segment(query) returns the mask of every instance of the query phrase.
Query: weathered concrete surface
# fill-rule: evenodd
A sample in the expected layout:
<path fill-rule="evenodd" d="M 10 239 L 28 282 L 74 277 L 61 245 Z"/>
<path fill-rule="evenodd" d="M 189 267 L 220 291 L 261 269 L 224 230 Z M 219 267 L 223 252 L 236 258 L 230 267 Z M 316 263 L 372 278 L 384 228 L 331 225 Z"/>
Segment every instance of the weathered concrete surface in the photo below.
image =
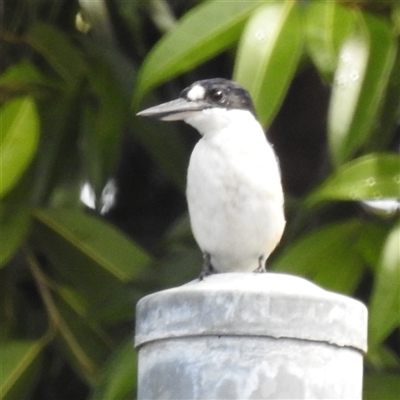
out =
<path fill-rule="evenodd" d="M 363 304 L 345 296 L 326 291 L 302 278 L 280 274 L 229 273 L 213 275 L 202 281 L 197 280 L 183 286 L 153 294 L 140 300 L 137 307 L 137 320 L 135 344 L 139 352 L 138 399 L 356 399 L 361 399 L 362 385 L 362 359 L 367 343 L 367 310 Z"/>

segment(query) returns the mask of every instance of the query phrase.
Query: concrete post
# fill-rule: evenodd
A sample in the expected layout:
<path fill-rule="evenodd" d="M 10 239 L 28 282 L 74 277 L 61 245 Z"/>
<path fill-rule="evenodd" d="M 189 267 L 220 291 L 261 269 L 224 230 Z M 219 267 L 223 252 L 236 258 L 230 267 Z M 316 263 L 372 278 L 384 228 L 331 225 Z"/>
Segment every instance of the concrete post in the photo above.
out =
<path fill-rule="evenodd" d="M 229 273 L 212 275 L 202 281 L 196 280 L 180 287 L 159 292 L 142 298 L 137 305 L 137 315 L 135 345 L 139 353 L 138 380 L 138 400 L 159 399 L 350 399 L 361 399 L 362 387 L 363 354 L 367 345 L 367 309 L 362 303 L 342 295 L 326 291 L 304 279 L 284 274 Z"/>

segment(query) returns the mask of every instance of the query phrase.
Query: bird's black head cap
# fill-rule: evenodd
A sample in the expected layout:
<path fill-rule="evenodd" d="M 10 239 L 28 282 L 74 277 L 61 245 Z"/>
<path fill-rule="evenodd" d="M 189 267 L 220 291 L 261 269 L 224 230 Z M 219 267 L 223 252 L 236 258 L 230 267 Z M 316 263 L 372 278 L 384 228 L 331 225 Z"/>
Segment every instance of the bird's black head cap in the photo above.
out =
<path fill-rule="evenodd" d="M 255 117 L 256 115 L 255 108 L 249 93 L 240 85 L 233 81 L 221 78 L 215 78 L 211 79 L 203 80 L 194 83 L 185 89 L 180 93 L 180 97 L 190 101 L 202 100 L 211 108 L 220 107 L 220 108 L 246 110 L 251 112 Z M 198 92 L 200 97 L 192 98 L 191 97 L 192 90 L 197 87 L 205 89 L 203 91 L 199 90 Z"/>

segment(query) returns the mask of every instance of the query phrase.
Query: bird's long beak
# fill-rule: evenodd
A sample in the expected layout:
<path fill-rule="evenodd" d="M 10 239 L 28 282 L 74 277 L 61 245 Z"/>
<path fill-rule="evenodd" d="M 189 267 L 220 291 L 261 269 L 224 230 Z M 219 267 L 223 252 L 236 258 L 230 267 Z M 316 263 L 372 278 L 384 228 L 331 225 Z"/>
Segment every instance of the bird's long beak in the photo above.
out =
<path fill-rule="evenodd" d="M 178 99 L 155 106 L 144 110 L 137 113 L 137 116 L 141 116 L 153 118 L 167 121 L 182 120 L 186 119 L 207 108 L 206 104 L 204 102 L 194 101 L 188 101 L 182 98 L 178 98 Z"/>

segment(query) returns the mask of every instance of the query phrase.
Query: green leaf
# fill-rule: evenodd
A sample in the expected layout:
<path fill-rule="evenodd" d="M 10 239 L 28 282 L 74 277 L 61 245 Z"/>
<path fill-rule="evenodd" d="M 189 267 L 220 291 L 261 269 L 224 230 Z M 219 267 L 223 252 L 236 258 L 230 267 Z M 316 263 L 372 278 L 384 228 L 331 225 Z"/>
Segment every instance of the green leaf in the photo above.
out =
<path fill-rule="evenodd" d="M 137 354 L 134 349 L 132 341 L 128 341 L 118 349 L 104 367 L 99 376 L 98 383 L 90 398 L 93 400 L 101 399 L 116 400 L 128 400 L 134 398 L 136 391 L 137 359 Z"/>
<path fill-rule="evenodd" d="M 85 316 L 88 310 L 90 305 L 87 298 L 82 294 L 76 291 L 73 287 L 69 286 L 57 286 L 57 294 L 59 298 L 63 300 L 63 302 L 67 304 L 75 313 L 81 316 Z"/>
<path fill-rule="evenodd" d="M 379 371 L 388 370 L 400 370 L 400 359 L 395 352 L 395 348 L 393 350 L 383 345 L 375 347 L 369 347 L 366 355 L 365 360 L 369 365 L 373 366 L 375 370 Z"/>
<path fill-rule="evenodd" d="M 84 255 L 94 261 L 106 271 L 123 282 L 127 282 L 137 277 L 140 273 L 140 268 L 150 262 L 150 258 L 141 248 L 118 231 L 106 222 L 97 218 L 85 214 L 77 210 L 61 210 L 39 209 L 34 211 L 34 216 L 38 222 L 46 226 L 73 246 Z"/>
<path fill-rule="evenodd" d="M 87 323 L 112 325 L 122 321 L 131 321 L 134 313 L 134 306 L 139 300 L 143 296 L 148 293 L 148 288 L 143 289 L 139 284 L 137 289 L 132 289 L 131 285 L 119 286 L 117 290 L 108 297 L 106 293 L 102 293 L 102 301 L 93 305 L 93 299 L 89 297 L 87 292 L 78 291 L 72 286 L 62 286 L 57 287 L 57 293 L 69 307 L 73 309 L 75 313 L 85 319 Z"/>
<path fill-rule="evenodd" d="M 52 194 L 67 180 L 70 187 L 74 179 L 79 181 L 79 187 L 81 184 L 82 177 L 78 168 L 76 167 L 79 162 L 78 155 L 78 138 L 80 131 L 80 114 L 81 104 L 78 97 L 74 94 L 66 93 L 59 93 L 58 95 L 44 98 L 38 104 L 41 120 L 42 134 L 34 167 L 34 178 L 35 184 L 33 188 L 33 204 L 48 204 Z M 68 194 L 77 201 L 78 197 L 71 189 Z"/>
<path fill-rule="evenodd" d="M 400 223 L 397 224 L 388 236 L 382 252 L 382 256 L 376 272 L 374 286 L 369 306 L 369 346 L 372 348 L 378 346 L 392 331 L 395 327 L 400 325 Z"/>
<path fill-rule="evenodd" d="M 21 206 L 13 210 L 12 213 L 6 213 L 3 209 L 3 201 L 0 204 L 0 212 L 1 216 L 0 221 L 0 268 L 8 262 L 14 254 L 25 237 L 29 230 L 30 224 L 30 213 L 28 208 L 24 206 Z"/>
<path fill-rule="evenodd" d="M 82 57 L 78 50 L 62 32 L 54 26 L 43 23 L 37 23 L 26 33 L 26 40 L 34 49 L 42 55 L 64 81 L 72 88 L 76 86 L 83 76 L 87 69 Z"/>
<path fill-rule="evenodd" d="M 393 373 L 372 373 L 370 372 L 364 375 L 363 396 L 362 395 L 363 400 L 398 400 L 400 393 L 400 383 L 399 374 Z"/>
<path fill-rule="evenodd" d="M 392 15 L 392 19 L 395 31 L 398 36 L 400 33 L 400 4 L 396 2 L 397 3 L 393 4 Z"/>
<path fill-rule="evenodd" d="M 396 55 L 392 70 L 390 75 L 381 113 L 380 113 L 376 128 L 367 144 L 367 150 L 375 151 L 387 149 L 396 134 L 396 130 L 398 123 L 400 120 L 400 41 L 398 37 Z"/>
<path fill-rule="evenodd" d="M 176 23 L 176 19 L 169 3 L 165 0 L 149 0 L 146 5 L 148 9 L 149 16 L 152 20 L 154 24 L 160 32 L 166 32 L 170 31 L 174 27 Z"/>
<path fill-rule="evenodd" d="M 400 155 L 393 153 L 375 153 L 361 157 L 346 164 L 341 167 L 314 192 L 308 198 L 307 203 L 310 205 L 317 201 L 326 200 L 348 200 L 353 201 L 383 198 L 400 198 Z"/>
<path fill-rule="evenodd" d="M 355 153 L 369 137 L 373 129 L 388 81 L 390 72 L 394 61 L 395 49 L 394 37 L 389 24 L 384 20 L 371 15 L 358 13 L 359 29 L 345 41 L 340 51 L 339 62 L 335 75 L 334 84 L 329 109 L 328 122 L 329 140 L 333 159 L 336 165 L 340 165 Z"/>
<path fill-rule="evenodd" d="M 42 361 L 42 352 L 47 340 L 43 339 L 38 341 L 18 340 L 6 342 L 2 342 L 0 348 L 0 368 L 1 372 L 0 377 L 0 388 L 1 398 L 5 400 L 24 399 L 28 399 L 37 380 L 40 372 Z"/>
<path fill-rule="evenodd" d="M 117 80 L 108 65 L 97 57 L 91 64 L 91 73 L 89 77 L 90 89 L 96 97 L 96 102 L 87 102 L 82 105 L 83 110 L 82 127 L 82 143 L 81 150 L 85 161 L 84 166 L 86 168 L 87 178 L 95 190 L 98 199 L 107 181 L 115 170 L 115 164 L 120 146 L 120 139 L 128 119 L 128 102 L 123 93 Z"/>
<path fill-rule="evenodd" d="M 261 5 L 257 1 L 231 1 L 227 2 L 215 1 L 207 1 L 194 8 L 186 14 L 172 30 L 161 39 L 148 55 L 139 72 L 137 85 L 132 102 L 135 109 L 145 94 L 154 87 L 196 66 L 232 45 L 239 37 L 246 20 L 253 10 Z"/>
<path fill-rule="evenodd" d="M 275 2 L 265 5 L 255 12 L 247 24 L 239 44 L 235 65 L 234 79 L 243 85 L 251 94 L 260 122 L 267 127 L 277 112 L 295 72 L 299 61 L 302 49 L 302 30 L 297 3 L 289 0 L 284 2 Z"/>
<path fill-rule="evenodd" d="M 335 70 L 337 65 L 340 47 L 353 28 L 354 21 L 354 17 L 350 8 L 344 7 L 333 1 L 315 1 L 308 4 L 306 15 L 306 42 L 309 53 L 315 65 L 321 74 L 326 78 L 330 78 Z"/>
<path fill-rule="evenodd" d="M 389 231 L 389 227 L 385 224 L 381 223 L 381 224 L 371 222 L 371 223 L 365 225 L 361 231 L 358 239 L 355 244 L 367 265 L 371 268 L 374 273 L 376 271 L 384 244 Z"/>
<path fill-rule="evenodd" d="M 45 79 L 39 72 L 33 64 L 28 61 L 21 61 L 20 63 L 14 64 L 9 67 L 0 77 L 0 88 L 5 89 L 9 91 L 19 91 L 26 90 L 29 85 L 36 84 L 45 84 Z"/>
<path fill-rule="evenodd" d="M 354 243 L 358 238 L 365 226 L 358 220 L 351 220 L 349 221 L 336 223 L 325 226 L 315 232 L 305 235 L 286 250 L 281 257 L 276 260 L 272 266 L 273 271 L 297 274 L 308 278 L 327 289 L 344 293 L 350 293 L 354 291 L 362 275 L 364 263 Z"/>
<path fill-rule="evenodd" d="M 2 197 L 10 191 L 17 183 L 32 160 L 37 149 L 39 137 L 39 121 L 34 101 L 31 97 L 24 97 L 12 100 L 6 103 L 0 110 L 0 122 L 1 126 L 0 133 L 0 158 L 1 168 L 0 191 L 0 197 Z"/>
<path fill-rule="evenodd" d="M 25 174 L 16 187 L 8 193 L 5 197 L 0 200 L 0 268 L 5 267 L 10 261 L 12 264 L 12 259 L 14 255 L 19 249 L 29 232 L 31 227 L 30 202 L 33 183 L 32 174 L 32 169 L 29 169 L 29 172 Z M 4 275 L 4 280 L 8 281 Z M 9 282 L 5 285 L 9 286 Z"/>
<path fill-rule="evenodd" d="M 77 210 L 58 210 L 43 209 L 34 211 L 33 215 L 36 221 L 32 236 L 48 256 L 59 273 L 72 283 L 94 303 L 100 303 L 119 290 L 122 284 L 142 278 L 146 266 L 150 261 L 150 257 L 136 244 L 106 222 Z"/>
<path fill-rule="evenodd" d="M 59 290 L 56 301 L 57 325 L 57 330 L 59 334 L 57 340 L 71 364 L 79 374 L 81 374 L 89 383 L 93 383 L 100 367 L 109 355 L 112 347 L 112 342 L 103 330 L 99 325 L 87 320 L 82 308 L 82 300 L 79 295 L 70 290 Z"/>
<path fill-rule="evenodd" d="M 91 307 L 88 310 L 87 318 L 92 321 L 92 320 L 103 324 L 110 325 L 123 321 L 131 321 L 134 313 L 134 306 L 140 299 L 140 298 L 149 293 L 148 287 L 144 287 L 139 284 L 138 287 L 133 289 L 127 286 L 120 287 L 117 292 L 104 299 L 102 303 Z"/>

